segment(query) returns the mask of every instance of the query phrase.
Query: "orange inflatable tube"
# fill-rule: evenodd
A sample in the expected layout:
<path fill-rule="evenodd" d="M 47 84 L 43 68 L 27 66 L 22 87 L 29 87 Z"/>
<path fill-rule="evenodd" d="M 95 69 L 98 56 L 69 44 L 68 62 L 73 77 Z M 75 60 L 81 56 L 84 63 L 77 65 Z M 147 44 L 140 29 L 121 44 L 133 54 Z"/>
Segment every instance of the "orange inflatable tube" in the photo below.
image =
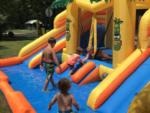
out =
<path fill-rule="evenodd" d="M 9 105 L 13 113 L 36 113 L 36 111 L 34 109 L 26 99 L 22 93 L 20 92 L 15 92 L 12 87 L 8 84 L 8 80 L 7 81 L 4 79 L 5 80 L 1 79 L 0 80 L 0 89 L 3 93 L 4 94 Z M 4 76 L 4 78 L 8 79 L 5 74 L 1 71 L 0 72 L 0 77 L 3 76 Z"/>
<path fill-rule="evenodd" d="M 66 45 L 66 41 L 65 40 L 63 41 L 58 44 L 56 44 L 58 45 L 54 47 L 54 51 L 57 52 L 63 49 Z"/>
<path fill-rule="evenodd" d="M 133 72 L 137 69 L 140 64 L 144 62 L 144 60 L 148 58 L 149 56 L 149 52 L 150 50 L 148 50 L 144 52 L 130 65 L 129 65 L 127 69 L 122 72 L 118 77 L 118 78 L 113 81 L 112 84 L 107 87 L 101 95 L 100 94 L 95 104 L 95 109 L 99 108 L 111 94 L 115 91 L 126 78 Z"/>
<path fill-rule="evenodd" d="M 14 93 L 10 93 L 6 96 L 10 97 L 9 100 L 8 100 L 11 105 L 11 106 L 13 113 L 36 113 L 36 110 L 35 112 L 34 107 L 33 109 L 29 102 L 25 99 L 24 95 L 20 92 L 12 92 Z"/>
<path fill-rule="evenodd" d="M 3 81 L 9 82 L 8 81 L 8 77 L 5 75 L 6 74 L 1 71 L 0 72 L 0 82 Z"/>
<path fill-rule="evenodd" d="M 8 92 L 6 95 L 5 93 L 6 99 L 13 113 L 36 113 L 36 112 L 25 98 L 23 94 L 20 92 Z"/>
<path fill-rule="evenodd" d="M 55 71 L 58 75 L 59 74 L 65 71 L 69 66 L 66 60 L 65 63 L 64 61 L 61 65 L 60 63 L 61 71 L 60 68 L 57 67 Z"/>
<path fill-rule="evenodd" d="M 12 87 L 11 87 L 7 81 L 1 81 L 0 84 L 0 90 L 5 94 L 10 93 L 8 92 L 13 92 L 14 91 Z"/>
<path fill-rule="evenodd" d="M 66 21 L 66 18 L 64 18 L 55 23 L 55 27 L 58 28 L 64 25 L 65 25 Z"/>
<path fill-rule="evenodd" d="M 96 82 L 94 81 L 100 80 L 99 73 L 99 68 L 98 67 L 94 69 L 83 81 L 80 81 L 82 82 L 78 85 L 81 86 L 87 84 L 91 82 Z"/>
<path fill-rule="evenodd" d="M 95 63 L 90 61 L 91 62 L 88 62 L 81 67 L 76 73 L 71 76 L 73 82 L 77 83 L 86 76 L 86 74 L 90 72 L 94 67 L 95 69 L 96 64 Z"/>
<path fill-rule="evenodd" d="M 10 57 L 12 58 L 8 58 L 0 59 L 0 67 L 8 66 L 13 65 L 19 64 L 23 62 L 22 58 L 20 57 Z"/>
<path fill-rule="evenodd" d="M 148 50 L 150 55 L 150 48 Z"/>

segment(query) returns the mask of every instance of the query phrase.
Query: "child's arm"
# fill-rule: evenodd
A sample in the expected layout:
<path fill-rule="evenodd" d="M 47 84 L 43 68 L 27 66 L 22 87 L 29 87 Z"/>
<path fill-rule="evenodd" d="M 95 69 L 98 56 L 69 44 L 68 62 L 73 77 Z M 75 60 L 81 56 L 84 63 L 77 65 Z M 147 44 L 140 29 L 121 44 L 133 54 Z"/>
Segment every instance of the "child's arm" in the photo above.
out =
<path fill-rule="evenodd" d="M 77 110 L 79 110 L 79 106 L 76 101 L 73 95 L 71 95 L 72 100 L 72 104 L 76 107 Z"/>
<path fill-rule="evenodd" d="M 43 62 L 44 52 L 42 52 L 41 60 L 40 65 L 40 69 L 43 70 Z"/>
<path fill-rule="evenodd" d="M 59 65 L 59 64 L 56 54 L 54 50 L 52 50 L 52 53 L 54 61 L 57 65 L 58 67 Z"/>
<path fill-rule="evenodd" d="M 84 63 L 89 57 L 90 56 L 89 53 L 82 59 L 82 63 Z"/>
<path fill-rule="evenodd" d="M 57 100 L 57 94 L 56 94 L 51 101 L 48 106 L 48 110 L 50 110 L 52 106 Z"/>

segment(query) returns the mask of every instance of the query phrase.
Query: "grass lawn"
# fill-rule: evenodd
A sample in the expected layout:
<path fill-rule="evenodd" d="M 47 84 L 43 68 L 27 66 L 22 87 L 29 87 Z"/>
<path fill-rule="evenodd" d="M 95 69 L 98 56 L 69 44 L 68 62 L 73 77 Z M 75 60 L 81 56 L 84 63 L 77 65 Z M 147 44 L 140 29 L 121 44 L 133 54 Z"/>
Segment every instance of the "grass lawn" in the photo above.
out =
<path fill-rule="evenodd" d="M 0 90 L 0 113 L 12 113 L 6 101 L 4 96 Z"/>
<path fill-rule="evenodd" d="M 15 41 L 11 40 L 13 41 L 1 40 L 0 43 L 0 58 L 4 58 L 8 57 L 17 56 L 21 48 L 28 44 L 28 43 L 32 41 L 33 40 L 27 40 L 29 39 L 25 40 L 17 40 Z"/>

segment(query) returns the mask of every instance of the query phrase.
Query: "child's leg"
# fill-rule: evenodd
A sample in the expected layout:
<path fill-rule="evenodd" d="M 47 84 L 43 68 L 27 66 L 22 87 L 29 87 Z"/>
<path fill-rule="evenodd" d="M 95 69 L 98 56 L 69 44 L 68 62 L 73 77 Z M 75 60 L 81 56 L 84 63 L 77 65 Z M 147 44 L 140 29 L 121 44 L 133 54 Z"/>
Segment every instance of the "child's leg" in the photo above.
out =
<path fill-rule="evenodd" d="M 78 69 L 82 67 L 84 63 L 80 63 L 82 62 L 79 63 L 75 66 L 74 66 L 70 72 L 70 75 L 73 75 L 77 70 L 78 72 Z"/>
<path fill-rule="evenodd" d="M 44 65 L 46 72 L 46 77 L 47 75 L 43 89 L 45 91 L 46 91 L 49 83 L 50 80 L 51 82 L 54 87 L 54 83 L 53 78 L 51 81 L 51 78 L 54 72 L 54 63 L 53 62 L 49 63 L 46 63 L 45 61 Z"/>
<path fill-rule="evenodd" d="M 73 73 L 71 69 L 69 72 L 69 76 L 71 76 Z"/>
<path fill-rule="evenodd" d="M 73 72 L 74 65 L 70 65 L 68 64 L 70 69 L 69 74 L 71 76 Z"/>
<path fill-rule="evenodd" d="M 51 73 L 50 76 L 50 81 L 53 87 L 55 87 L 55 84 L 53 78 L 53 73 Z"/>
<path fill-rule="evenodd" d="M 102 53 L 103 58 L 110 59 L 111 59 L 113 58 L 109 55 L 103 52 Z"/>
<path fill-rule="evenodd" d="M 104 52 L 102 51 L 100 51 L 98 55 L 102 60 L 107 60 L 112 59 L 112 57 Z"/>
<path fill-rule="evenodd" d="M 50 79 L 46 78 L 43 90 L 46 91 L 49 83 L 49 80 Z"/>
<path fill-rule="evenodd" d="M 45 81 L 45 84 L 43 89 L 45 90 L 43 91 L 46 91 L 49 83 L 50 81 L 51 83 L 53 86 L 54 88 L 55 86 L 54 81 L 52 77 L 53 73 L 50 73 L 47 77 Z"/>

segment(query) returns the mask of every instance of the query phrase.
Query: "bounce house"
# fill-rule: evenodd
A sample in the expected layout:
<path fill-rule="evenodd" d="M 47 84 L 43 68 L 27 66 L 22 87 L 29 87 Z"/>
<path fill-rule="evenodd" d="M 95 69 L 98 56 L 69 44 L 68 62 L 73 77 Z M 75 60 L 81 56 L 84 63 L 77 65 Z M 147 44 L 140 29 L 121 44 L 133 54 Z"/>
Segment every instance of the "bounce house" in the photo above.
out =
<path fill-rule="evenodd" d="M 62 63 L 61 65 L 62 69 L 61 71 L 57 67 L 54 76 L 54 80 L 56 84 L 61 78 L 66 77 L 72 81 L 72 87 L 70 92 L 73 93 L 80 106 L 78 113 L 127 113 L 130 105 L 133 99 L 143 88 L 150 80 L 149 72 L 150 62 L 150 0 L 63 0 L 56 0 L 51 7 L 56 8 L 62 5 L 66 4 L 66 9 L 55 17 L 53 29 L 24 47 L 19 52 L 18 56 L 4 59 L 0 59 L 0 89 L 3 93 L 13 113 L 57 113 L 58 109 L 57 104 L 54 105 L 50 111 L 48 111 L 48 105 L 50 100 L 58 90 L 58 89 L 51 86 L 48 93 L 41 92 L 44 84 L 45 77 L 45 73 L 40 71 L 39 66 L 43 49 L 47 46 L 47 40 L 51 37 L 56 38 L 57 42 L 54 49 Z M 95 54 L 98 49 L 101 49 L 108 54 L 112 55 L 112 61 L 107 61 L 94 59 L 90 59 L 70 77 L 69 74 L 69 66 L 67 62 L 71 59 L 73 54 L 76 54 L 79 47 L 85 48 L 93 48 L 93 54 Z M 138 36 L 137 35 L 138 42 L 135 42 L 136 33 L 135 32 L 138 26 L 136 26 L 136 13 L 137 9 L 148 9 L 141 18 L 139 25 Z M 107 75 L 104 79 L 103 77 L 107 72 Z"/>

